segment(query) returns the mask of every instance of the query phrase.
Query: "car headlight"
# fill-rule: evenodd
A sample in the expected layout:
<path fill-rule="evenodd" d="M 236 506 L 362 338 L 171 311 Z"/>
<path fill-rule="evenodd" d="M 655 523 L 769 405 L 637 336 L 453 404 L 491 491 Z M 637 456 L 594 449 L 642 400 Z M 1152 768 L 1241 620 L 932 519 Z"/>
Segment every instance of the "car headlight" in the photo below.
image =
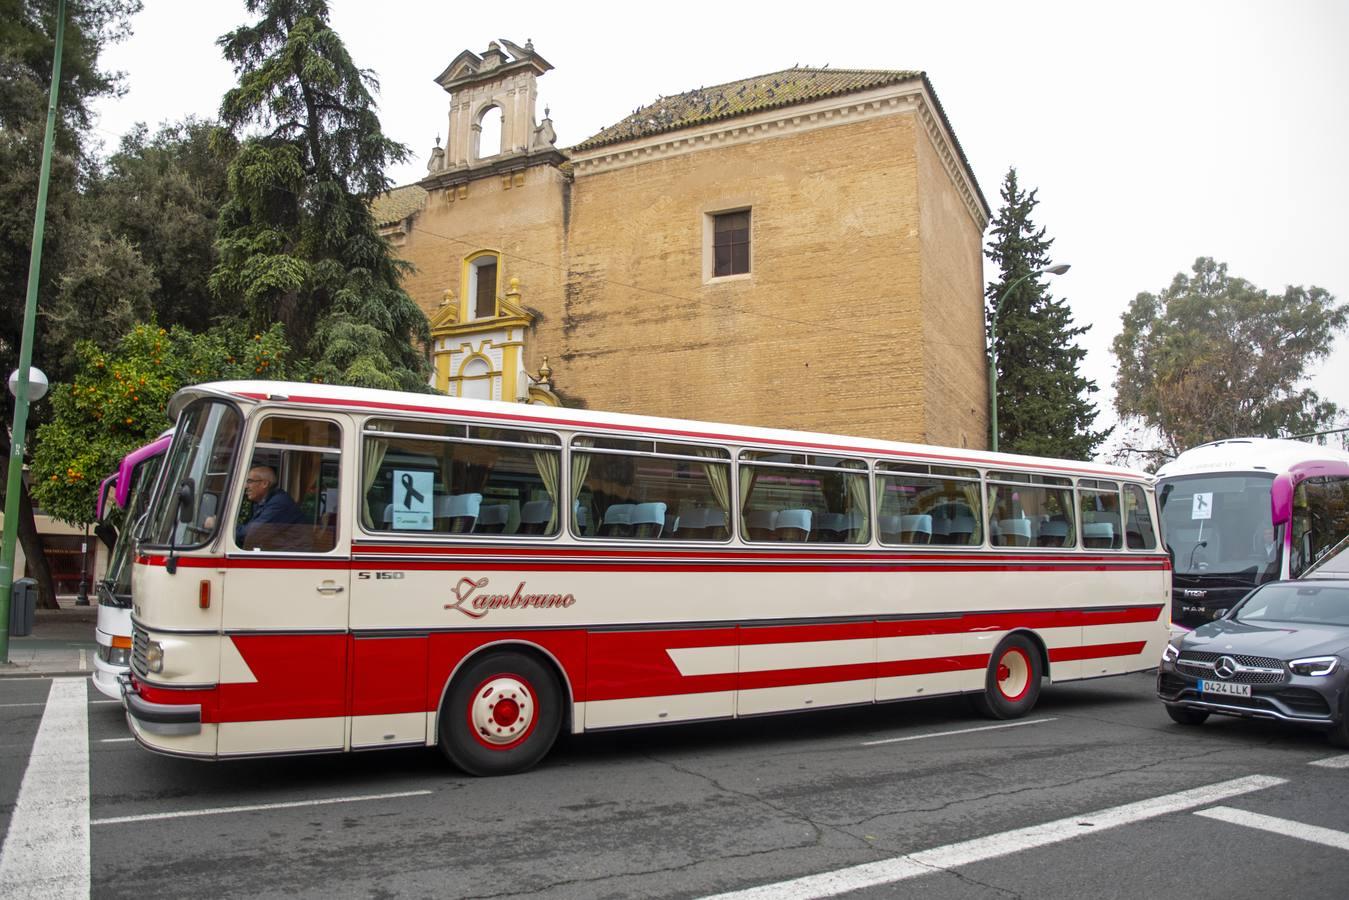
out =
<path fill-rule="evenodd" d="M 1289 666 L 1293 673 L 1300 676 L 1328 676 L 1337 670 L 1340 660 L 1334 656 L 1324 656 L 1299 659 L 1290 661 Z"/>
<path fill-rule="evenodd" d="M 1162 661 L 1168 663 L 1173 663 L 1179 658 L 1179 649 L 1174 645 L 1169 643 L 1163 648 Z"/>

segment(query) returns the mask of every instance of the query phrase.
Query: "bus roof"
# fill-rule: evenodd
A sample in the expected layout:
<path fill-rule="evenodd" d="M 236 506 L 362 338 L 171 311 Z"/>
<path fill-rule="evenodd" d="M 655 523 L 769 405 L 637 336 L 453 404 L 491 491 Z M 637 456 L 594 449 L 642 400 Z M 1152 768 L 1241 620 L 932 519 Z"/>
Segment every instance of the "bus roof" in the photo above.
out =
<path fill-rule="evenodd" d="M 1259 472 L 1277 475 L 1288 472 L 1304 463 L 1325 461 L 1349 464 L 1349 452 L 1330 447 L 1295 440 L 1252 437 L 1227 439 L 1204 444 L 1181 453 L 1177 458 L 1161 467 L 1156 474 L 1157 480 L 1201 474 L 1224 472 Z"/>
<path fill-rule="evenodd" d="M 626 432 L 676 440 L 711 441 L 744 444 L 764 443 L 808 453 L 854 453 L 878 456 L 899 456 L 937 464 L 1051 471 L 1086 477 L 1124 479 L 1151 484 L 1152 477 L 1140 471 L 1111 465 L 827 434 L 505 402 L 319 384 L 266 381 L 232 381 L 190 386 L 176 393 L 168 408 L 174 419 L 188 402 L 205 396 L 223 396 L 247 403 L 273 402 L 307 408 L 392 414 L 412 413 L 488 419 L 496 423 L 506 422 L 523 427 L 558 427 L 573 430 L 597 430 Z"/>

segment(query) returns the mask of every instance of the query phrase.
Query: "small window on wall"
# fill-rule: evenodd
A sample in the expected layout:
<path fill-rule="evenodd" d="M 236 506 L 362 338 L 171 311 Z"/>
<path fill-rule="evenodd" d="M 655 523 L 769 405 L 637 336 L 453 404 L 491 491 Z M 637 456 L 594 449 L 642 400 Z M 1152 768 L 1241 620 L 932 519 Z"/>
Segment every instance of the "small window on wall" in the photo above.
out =
<path fill-rule="evenodd" d="M 977 470 L 921 464 L 879 463 L 876 483 L 879 540 L 884 544 L 925 544 L 967 546 L 979 546 L 983 541 L 979 475 Z"/>
<path fill-rule="evenodd" d="M 470 267 L 469 295 L 472 302 L 472 315 L 474 319 L 491 318 L 497 316 L 497 289 L 498 257 L 491 255 L 475 259 Z"/>
<path fill-rule="evenodd" d="M 1116 482 L 1082 479 L 1078 482 L 1080 519 L 1082 523 L 1083 546 L 1088 549 L 1121 549 L 1123 545 L 1122 521 L 1120 513 L 1120 496 L 1118 486 Z"/>
<path fill-rule="evenodd" d="M 751 214 L 749 209 L 711 215 L 712 233 L 711 249 L 712 253 L 712 277 L 717 278 L 750 273 L 750 230 Z"/>
<path fill-rule="evenodd" d="M 861 460 L 806 454 L 743 451 L 740 458 L 741 529 L 746 541 L 761 541 L 864 544 L 870 542 L 867 465 Z"/>
<path fill-rule="evenodd" d="M 336 546 L 340 473 L 340 428 L 330 421 L 271 416 L 261 422 L 245 478 L 244 499 L 233 533 L 236 545 L 245 550 L 300 552 L 328 552 Z"/>
<path fill-rule="evenodd" d="M 360 513 L 365 530 L 408 534 L 555 535 L 559 526 L 560 441 L 554 434 L 419 420 L 372 419 L 364 430 L 362 484 L 364 495 Z"/>
<path fill-rule="evenodd" d="M 1076 547 L 1077 535 L 1074 513 L 1074 496 L 1071 479 L 1043 475 L 1007 472 L 989 472 L 987 484 L 990 544 L 994 546 L 1025 547 Z"/>

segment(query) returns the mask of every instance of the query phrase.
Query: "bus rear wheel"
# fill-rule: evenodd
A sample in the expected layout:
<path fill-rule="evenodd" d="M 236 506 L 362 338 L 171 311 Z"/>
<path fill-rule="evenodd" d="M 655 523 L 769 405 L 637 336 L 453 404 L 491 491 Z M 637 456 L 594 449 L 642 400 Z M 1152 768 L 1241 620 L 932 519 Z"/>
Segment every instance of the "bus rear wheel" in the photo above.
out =
<path fill-rule="evenodd" d="M 1040 652 L 1026 636 L 1014 634 L 1005 638 L 991 656 L 987 672 L 984 691 L 971 697 L 974 707 L 984 716 L 996 719 L 1020 718 L 1030 712 L 1038 698 L 1042 674 Z"/>
<path fill-rule="evenodd" d="M 464 772 L 480 777 L 518 773 L 530 769 L 543 758 L 556 740 L 562 717 L 562 692 L 552 672 L 534 656 L 518 651 L 494 652 L 473 660 L 454 678 L 439 714 L 439 740 L 446 757 Z"/>

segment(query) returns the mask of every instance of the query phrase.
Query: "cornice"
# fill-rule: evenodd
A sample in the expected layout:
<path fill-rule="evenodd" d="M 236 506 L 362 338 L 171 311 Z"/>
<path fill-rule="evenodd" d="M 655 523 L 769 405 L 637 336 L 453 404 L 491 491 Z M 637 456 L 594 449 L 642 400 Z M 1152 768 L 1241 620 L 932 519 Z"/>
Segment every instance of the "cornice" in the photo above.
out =
<path fill-rule="evenodd" d="M 981 232 L 987 227 L 990 214 L 944 120 L 937 103 L 921 78 L 903 83 L 705 123 L 683 129 L 586 150 L 568 150 L 575 177 L 579 179 L 661 159 L 769 139 L 787 137 L 814 130 L 912 112 L 934 146 L 946 172 L 971 217 Z"/>

